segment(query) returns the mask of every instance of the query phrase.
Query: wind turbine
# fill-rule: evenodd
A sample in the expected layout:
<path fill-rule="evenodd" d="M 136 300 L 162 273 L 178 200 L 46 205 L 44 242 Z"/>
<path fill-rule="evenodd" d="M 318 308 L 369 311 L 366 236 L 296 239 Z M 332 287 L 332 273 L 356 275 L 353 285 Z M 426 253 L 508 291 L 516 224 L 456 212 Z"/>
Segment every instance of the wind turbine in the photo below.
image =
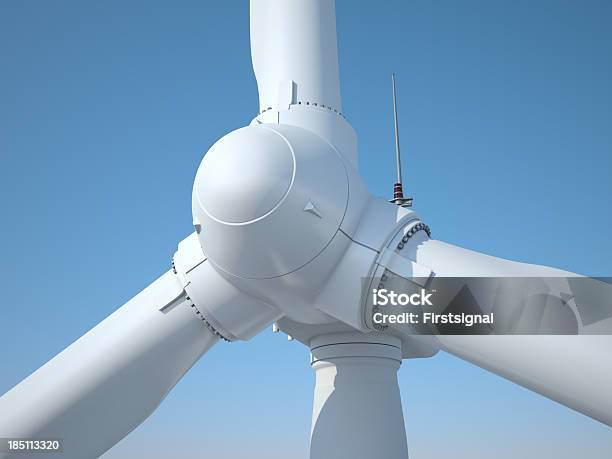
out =
<path fill-rule="evenodd" d="M 178 244 L 172 268 L 121 308 L 0 398 L 0 437 L 63 439 L 63 457 L 88 458 L 103 454 L 149 416 L 177 382 L 202 355 L 220 341 L 247 340 L 272 324 L 311 348 L 311 363 L 316 375 L 310 453 L 312 459 L 404 458 L 408 456 L 397 374 L 402 359 L 428 357 L 444 350 L 612 426 L 612 368 L 609 357 L 611 342 L 608 336 L 420 336 L 395 326 L 381 330 L 369 321 L 371 310 L 363 295 L 362 281 L 391 271 L 401 277 L 575 277 L 573 273 L 495 258 L 432 239 L 430 229 L 412 209 L 370 195 L 358 173 L 357 137 L 342 113 L 339 85 L 334 3 L 330 0 L 251 0 L 251 55 L 259 91 L 260 111 L 250 125 L 230 132 L 211 147 L 200 164 L 193 187 L 193 233 Z"/>

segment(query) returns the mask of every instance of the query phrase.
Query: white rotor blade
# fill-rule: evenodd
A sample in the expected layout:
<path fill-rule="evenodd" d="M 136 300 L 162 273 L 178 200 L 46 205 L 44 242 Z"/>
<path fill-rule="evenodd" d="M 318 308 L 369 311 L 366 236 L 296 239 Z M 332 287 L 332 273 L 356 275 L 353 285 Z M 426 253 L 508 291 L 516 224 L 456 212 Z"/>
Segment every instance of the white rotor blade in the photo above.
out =
<path fill-rule="evenodd" d="M 499 375 L 608 425 L 612 426 L 612 336 L 579 335 L 575 336 L 531 335 L 472 336 L 442 335 L 437 337 L 443 350 Z M 434 240 L 424 240 L 416 249 L 416 262 L 430 268 L 440 277 L 483 277 L 487 276 L 514 277 L 571 278 L 577 275 L 557 269 L 515 262 L 486 255 Z"/>
<path fill-rule="evenodd" d="M 334 0 L 250 0 L 250 34 L 252 61 L 258 87 L 261 112 L 270 108 L 279 109 L 287 109 L 289 105 L 297 103 L 312 105 L 341 111 L 336 35 L 335 4 Z"/>
<path fill-rule="evenodd" d="M 438 337 L 443 350 L 569 407 L 612 427 L 612 361 L 611 357 L 612 343 L 612 336 L 578 335 L 514 335 L 486 336 L 468 335 L 464 336 L 449 335 Z"/>
<path fill-rule="evenodd" d="M 79 459 L 97 457 L 105 452 L 146 419 L 156 408 L 175 384 L 198 359 L 204 353 L 214 345 L 219 339 L 196 314 L 176 275 L 170 270 L 98 325 L 0 398 L 0 438 L 61 439 L 63 443 L 63 457 Z"/>

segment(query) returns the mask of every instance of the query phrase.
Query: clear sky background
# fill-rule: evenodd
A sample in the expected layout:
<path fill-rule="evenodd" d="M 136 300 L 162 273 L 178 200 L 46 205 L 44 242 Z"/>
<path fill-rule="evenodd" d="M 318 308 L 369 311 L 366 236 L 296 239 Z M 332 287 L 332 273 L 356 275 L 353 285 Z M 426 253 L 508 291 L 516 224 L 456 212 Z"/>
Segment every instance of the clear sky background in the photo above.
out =
<path fill-rule="evenodd" d="M 258 110 L 256 83 L 251 69 L 247 1 L 0 1 L 0 292 L 0 394 L 6 391 L 116 309 L 168 268 L 177 243 L 191 231 L 190 198 L 195 171 L 205 151 L 223 134 L 249 123 Z M 389 73 L 397 72 L 401 136 L 406 187 L 436 238 L 497 256 L 549 265 L 589 275 L 612 276 L 611 200 L 612 192 L 612 2 L 601 0 L 475 1 L 338 1 L 337 8 L 343 111 L 359 135 L 361 172 L 373 194 L 390 197 L 394 178 L 393 137 Z M 219 344 L 197 364 L 144 424 L 104 456 L 109 459 L 213 458 L 218 459 L 306 459 L 314 379 L 305 347 L 268 330 L 248 343 Z M 404 362 L 399 374 L 412 458 L 611 458 L 612 429 L 452 357 L 441 354 L 432 359 Z"/>

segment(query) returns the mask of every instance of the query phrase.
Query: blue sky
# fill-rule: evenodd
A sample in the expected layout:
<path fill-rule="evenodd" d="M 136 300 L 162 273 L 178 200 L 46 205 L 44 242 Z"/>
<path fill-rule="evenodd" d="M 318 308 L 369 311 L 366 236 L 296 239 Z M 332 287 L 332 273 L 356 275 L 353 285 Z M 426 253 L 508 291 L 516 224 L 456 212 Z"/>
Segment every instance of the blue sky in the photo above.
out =
<path fill-rule="evenodd" d="M 113 311 L 169 267 L 177 243 L 191 231 L 190 200 L 192 181 L 203 154 L 222 135 L 249 122 L 259 109 L 250 59 L 247 2 L 7 0 L 0 3 L 0 199 L 2 222 L 0 277 L 0 390 L 2 394 Z M 396 71 L 405 183 L 417 209 L 438 239 L 499 256 L 550 265 L 589 275 L 611 276 L 612 120 L 612 3 L 604 1 L 358 1 L 338 0 L 337 11 L 343 110 L 359 135 L 361 171 L 372 193 L 389 197 L 394 179 L 393 137 L 389 74 Z M 219 344 L 197 364 L 146 423 L 104 456 L 108 458 L 306 458 L 313 382 L 306 348 L 266 331 L 248 343 Z M 612 429 L 449 356 L 439 355 L 429 360 L 405 361 L 399 374 L 412 458 L 611 457 Z"/>

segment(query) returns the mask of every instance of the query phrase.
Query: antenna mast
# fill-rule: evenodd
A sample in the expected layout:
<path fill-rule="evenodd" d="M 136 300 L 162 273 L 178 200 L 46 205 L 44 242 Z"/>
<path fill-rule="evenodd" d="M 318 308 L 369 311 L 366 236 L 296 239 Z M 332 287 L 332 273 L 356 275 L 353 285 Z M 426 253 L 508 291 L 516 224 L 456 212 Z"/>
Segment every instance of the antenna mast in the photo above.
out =
<path fill-rule="evenodd" d="M 395 74 L 391 73 L 392 87 L 393 104 L 394 122 L 395 143 L 397 176 L 397 180 L 394 186 L 393 198 L 389 201 L 403 207 L 411 207 L 413 199 L 410 197 L 404 197 L 403 192 L 402 182 L 401 161 L 399 139 L 397 110 L 396 91 Z"/>

